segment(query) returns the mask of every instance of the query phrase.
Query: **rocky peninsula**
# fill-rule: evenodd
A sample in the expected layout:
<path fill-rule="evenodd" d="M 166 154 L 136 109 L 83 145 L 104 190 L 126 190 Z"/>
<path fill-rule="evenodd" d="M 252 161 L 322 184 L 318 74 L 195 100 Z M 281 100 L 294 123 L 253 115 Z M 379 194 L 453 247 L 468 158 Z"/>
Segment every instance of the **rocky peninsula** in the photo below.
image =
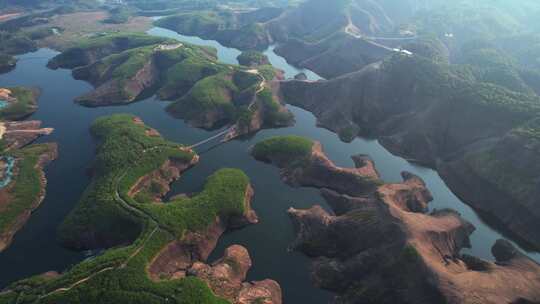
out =
<path fill-rule="evenodd" d="M 496 263 L 461 254 L 461 249 L 468 246 L 468 238 L 475 228 L 454 211 L 442 210 L 426 213 L 426 207 L 432 198 L 423 181 L 410 173 L 403 172 L 404 183 L 390 184 L 381 182 L 372 162 L 366 156 L 355 162 L 357 169 L 340 168 L 327 161 L 321 162 L 324 157 L 318 144 L 309 140 L 295 137 L 277 137 L 258 143 L 251 151 L 256 158 L 271 162 L 281 168 L 282 175 L 289 184 L 300 186 L 316 186 L 332 209 L 332 214 L 317 205 L 307 210 L 290 209 L 289 213 L 297 232 L 297 238 L 290 247 L 313 257 L 312 276 L 316 286 L 338 292 L 335 303 L 479 303 L 534 303 L 540 299 L 540 265 L 521 254 L 505 241 L 499 241 L 493 247 Z M 334 183 L 323 178 L 328 174 L 338 174 L 345 184 L 354 184 L 359 179 L 370 181 L 372 187 L 363 187 L 364 191 L 353 193 L 347 189 L 338 189 Z M 310 179 L 305 183 L 302 170 L 298 168 L 297 163 L 303 163 L 303 167 L 319 166 L 326 169 L 322 171 L 308 171 Z M 298 177 L 291 182 L 290 176 Z M 289 155 L 285 161 L 284 155 Z"/>
<path fill-rule="evenodd" d="M 490 83 L 464 78 L 457 68 L 435 62 L 421 56 L 396 55 L 384 61 L 370 65 L 359 71 L 332 80 L 313 83 L 295 80 L 282 82 L 280 86 L 283 98 L 314 113 L 321 125 L 339 134 L 343 140 L 348 141 L 358 136 L 377 137 L 390 151 L 407 159 L 435 168 L 454 191 L 467 203 L 486 216 L 491 223 L 502 227 L 529 246 L 538 247 L 540 242 L 537 226 L 540 212 L 537 202 L 538 192 L 538 177 L 534 166 L 538 148 L 538 97 L 509 90 Z"/>

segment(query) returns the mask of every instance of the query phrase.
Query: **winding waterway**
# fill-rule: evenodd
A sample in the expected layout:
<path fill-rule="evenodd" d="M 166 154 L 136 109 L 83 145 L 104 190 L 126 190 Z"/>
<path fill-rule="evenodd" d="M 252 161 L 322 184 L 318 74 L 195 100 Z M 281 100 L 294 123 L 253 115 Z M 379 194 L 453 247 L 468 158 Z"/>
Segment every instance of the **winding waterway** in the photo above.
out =
<path fill-rule="evenodd" d="M 200 190 L 207 176 L 223 167 L 241 168 L 250 177 L 255 190 L 253 205 L 260 218 L 260 223 L 225 235 L 220 241 L 211 259 L 221 255 L 226 247 L 232 244 L 240 244 L 247 247 L 255 264 L 249 274 L 249 280 L 276 279 L 283 288 L 285 303 L 327 303 L 333 294 L 314 288 L 309 279 L 309 259 L 301 254 L 287 251 L 287 247 L 294 238 L 292 226 L 285 211 L 290 207 L 306 208 L 318 203 L 327 207 L 316 189 L 305 188 L 293 189 L 280 181 L 278 169 L 256 161 L 249 156 L 248 149 L 255 143 L 270 136 L 294 134 L 309 137 L 322 143 L 326 152 L 335 163 L 342 166 L 352 166 L 351 154 L 368 154 L 373 158 L 382 177 L 389 182 L 401 181 L 400 172 L 404 170 L 417 174 L 425 180 L 435 199 L 430 208 L 451 208 L 457 210 L 477 228 L 472 237 L 472 248 L 466 251 L 483 258 L 492 259 L 490 249 L 497 238 L 504 238 L 501 234 L 484 224 L 474 211 L 453 195 L 435 171 L 417 166 L 391 154 L 374 140 L 357 139 L 350 143 L 342 143 L 334 133 L 317 127 L 315 118 L 310 113 L 295 107 L 289 106 L 296 119 L 296 124 L 290 128 L 264 130 L 247 139 L 233 141 L 223 145 L 200 147 L 201 162 L 173 185 L 173 193 L 192 192 Z M 115 113 L 132 113 L 139 116 L 150 126 L 155 128 L 167 139 L 187 144 L 195 143 L 219 131 L 210 132 L 190 127 L 180 120 L 171 117 L 163 110 L 167 103 L 151 98 L 125 106 L 98 108 L 85 108 L 73 103 L 75 97 L 91 90 L 91 86 L 85 82 L 74 80 L 68 70 L 48 70 L 45 63 L 57 53 L 46 49 L 20 56 L 17 68 L 8 74 L 0 75 L 0 87 L 20 85 L 40 87 L 43 91 L 39 101 L 39 109 L 30 119 L 43 120 L 43 126 L 56 128 L 52 135 L 41 138 L 38 142 L 58 142 L 60 155 L 46 170 L 48 180 L 47 195 L 42 205 L 32 216 L 28 223 L 16 236 L 12 245 L 0 255 L 0 288 L 18 279 L 51 270 L 61 271 L 85 258 L 84 253 L 68 251 L 57 244 L 55 237 L 57 227 L 78 200 L 90 180 L 86 173 L 93 161 L 95 146 L 89 132 L 89 126 L 98 117 Z M 183 36 L 164 29 L 154 28 L 149 33 L 178 39 L 189 42 L 217 47 L 220 61 L 228 63 L 237 63 L 238 50 L 222 47 L 218 42 Z M 320 78 L 315 74 L 290 66 L 270 48 L 266 52 L 275 66 L 285 71 L 288 78 L 300 72 L 305 72 L 311 80 Z M 531 257 L 540 262 L 539 253 L 527 253 Z"/>

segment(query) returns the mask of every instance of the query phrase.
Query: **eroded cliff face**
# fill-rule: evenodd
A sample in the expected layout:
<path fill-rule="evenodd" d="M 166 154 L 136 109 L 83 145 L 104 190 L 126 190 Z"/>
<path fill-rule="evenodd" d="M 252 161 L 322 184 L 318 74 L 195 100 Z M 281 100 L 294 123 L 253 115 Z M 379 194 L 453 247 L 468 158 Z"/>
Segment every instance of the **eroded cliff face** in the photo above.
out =
<path fill-rule="evenodd" d="M 339 134 L 343 140 L 348 141 L 358 136 L 377 137 L 383 145 L 393 153 L 408 159 L 436 169 L 462 199 L 476 209 L 489 214 L 513 233 L 534 246 L 540 246 L 540 237 L 537 233 L 539 220 L 538 187 L 538 171 L 525 163 L 538 164 L 538 141 L 535 136 L 536 123 L 533 97 L 512 92 L 488 84 L 467 81 L 447 67 L 416 56 L 396 56 L 386 61 L 372 64 L 357 72 L 327 81 L 310 82 L 295 80 L 281 82 L 281 91 L 285 101 L 311 111 L 318 119 L 319 124 Z"/>
<path fill-rule="evenodd" d="M 258 159 L 260 160 L 273 163 L 285 169 L 281 171 L 281 176 L 284 181 L 290 185 L 295 187 L 304 186 L 311 187 L 326 188 L 350 195 L 358 195 L 375 192 L 377 185 L 381 182 L 378 175 L 375 171 L 371 171 L 372 167 L 371 161 L 355 161 L 359 168 L 344 168 L 338 167 L 330 160 L 326 156 L 323 152 L 320 142 L 315 142 L 309 158 L 297 166 L 289 167 L 287 163 L 281 163 L 274 159 L 270 155 L 269 159 Z M 355 159 L 359 160 L 361 157 L 359 156 Z"/>
<path fill-rule="evenodd" d="M 247 250 L 243 247 L 239 245 L 233 245 L 226 249 L 223 257 L 210 265 L 199 262 L 194 263 L 188 271 L 188 275 L 195 276 L 206 282 L 214 292 L 215 294 L 228 300 L 236 304 L 256 304 L 260 303 L 267 304 L 282 304 L 282 293 L 279 284 L 275 281 L 271 280 L 267 280 L 251 282 L 245 282 L 247 274 L 252 265 L 252 261 Z"/>
<path fill-rule="evenodd" d="M 206 261 L 213 250 L 222 234 L 231 229 L 238 229 L 251 224 L 256 224 L 258 220 L 257 215 L 250 206 L 253 195 L 253 188 L 247 187 L 245 199 L 245 212 L 242 216 L 227 218 L 216 218 L 213 224 L 203 231 L 191 231 L 185 234 L 182 239 L 171 242 L 165 247 L 158 254 L 150 263 L 147 269 L 150 278 L 155 281 L 184 278 L 194 276 L 206 282 L 215 294 L 236 304 L 282 304 L 281 288 L 277 282 L 272 280 L 267 280 L 252 282 L 245 281 L 248 272 L 252 265 L 252 261 L 246 248 L 236 244 L 227 248 L 222 258 L 210 264 L 206 264 Z"/>
<path fill-rule="evenodd" d="M 94 65 L 88 66 L 74 70 L 74 78 L 79 79 L 88 80 L 97 88 L 86 94 L 76 98 L 76 102 L 84 105 L 93 107 L 118 104 L 123 104 L 132 102 L 146 90 L 152 88 L 158 84 L 160 80 L 160 74 L 153 58 L 149 58 L 147 62 L 131 77 L 124 79 L 113 78 L 111 74 L 107 72 L 100 75 L 94 75 L 98 72 L 93 71 Z M 115 66 L 112 66 L 107 68 L 112 70 Z"/>
<path fill-rule="evenodd" d="M 32 120 L 30 121 L 26 121 L 16 122 L 12 121 L 6 122 L 0 122 L 0 138 L 4 141 L 6 149 L 18 149 L 23 147 L 31 143 L 41 136 L 48 135 L 52 133 L 54 129 L 50 128 L 41 128 L 42 121 Z"/>
<path fill-rule="evenodd" d="M 153 259 L 148 268 L 149 275 L 152 279 L 157 280 L 168 278 L 181 278 L 186 276 L 189 269 L 197 262 L 205 262 L 215 247 L 221 235 L 228 230 L 237 229 L 253 224 L 258 223 L 258 218 L 255 212 L 251 207 L 251 202 L 254 191 L 250 185 L 246 190 L 244 204 L 245 213 L 240 216 L 225 218 L 217 217 L 211 225 L 203 231 L 191 231 L 187 233 L 179 240 L 174 241 L 170 243 Z"/>
<path fill-rule="evenodd" d="M 313 258 L 312 277 L 317 286 L 337 292 L 336 303 L 512 303 L 523 300 L 534 302 L 540 300 L 540 266 L 503 241 L 499 241 L 494 248 L 497 264 L 460 254 L 461 249 L 469 245 L 469 236 L 474 230 L 473 226 L 461 218 L 457 211 L 443 210 L 426 213 L 426 208 L 432 197 L 424 182 L 418 177 L 406 172 L 402 174 L 404 179 L 402 183 L 386 184 L 372 177 L 378 177 L 373 163 L 363 156 L 357 163 L 358 169 L 337 168 L 328 162 L 324 165 L 327 172 L 333 172 L 342 178 L 341 183 L 354 184 L 359 177 L 372 181 L 372 187 L 354 193 L 338 188 L 330 181 L 320 179 L 316 187 L 320 188 L 323 196 L 332 209 L 333 214 L 318 206 L 305 210 L 290 209 L 289 213 L 298 236 L 290 246 Z M 288 176 L 297 169 L 282 165 L 283 176 Z M 320 146 L 314 144 L 313 150 L 320 154 Z M 311 158 L 309 162 L 317 162 L 317 158 Z M 313 182 L 299 185 L 313 186 Z M 510 281 L 516 284 L 505 284 Z"/>

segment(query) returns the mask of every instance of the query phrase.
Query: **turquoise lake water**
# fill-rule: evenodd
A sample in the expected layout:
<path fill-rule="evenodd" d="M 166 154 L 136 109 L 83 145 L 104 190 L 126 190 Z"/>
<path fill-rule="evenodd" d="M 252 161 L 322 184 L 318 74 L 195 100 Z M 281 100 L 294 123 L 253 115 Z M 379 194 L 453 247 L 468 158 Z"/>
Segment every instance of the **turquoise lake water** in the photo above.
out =
<path fill-rule="evenodd" d="M 9 104 L 6 100 L 0 99 L 0 109 L 7 107 Z"/>

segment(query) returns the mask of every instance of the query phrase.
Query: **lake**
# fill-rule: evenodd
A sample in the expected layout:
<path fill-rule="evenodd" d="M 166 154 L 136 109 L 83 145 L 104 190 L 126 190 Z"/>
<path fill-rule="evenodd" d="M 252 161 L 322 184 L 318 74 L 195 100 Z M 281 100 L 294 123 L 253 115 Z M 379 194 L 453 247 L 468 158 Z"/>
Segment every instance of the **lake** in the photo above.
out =
<path fill-rule="evenodd" d="M 251 137 L 219 145 L 207 144 L 196 149 L 201 156 L 200 163 L 181 177 L 173 186 L 171 194 L 200 191 L 205 179 L 216 170 L 226 167 L 243 169 L 250 178 L 255 191 L 253 206 L 260 218 L 260 223 L 223 235 L 210 260 L 221 256 L 225 248 L 232 244 L 241 244 L 249 250 L 254 264 L 248 276 L 249 280 L 273 279 L 279 282 L 283 290 L 285 303 L 327 303 L 333 295 L 312 286 L 309 276 L 309 259 L 302 254 L 288 251 L 288 246 L 294 239 L 294 232 L 286 211 L 289 207 L 308 208 L 315 204 L 328 208 L 318 190 L 310 188 L 293 189 L 280 181 L 278 168 L 254 160 L 249 154 L 249 148 L 260 140 L 278 135 L 301 135 L 320 141 L 329 157 L 339 166 L 353 166 L 352 154 L 368 154 L 373 159 L 382 178 L 388 182 L 401 182 L 400 172 L 408 170 L 424 179 L 435 199 L 430 208 L 453 208 L 478 228 L 471 237 L 472 248 L 465 251 L 480 257 L 493 260 L 490 249 L 496 240 L 504 237 L 498 232 L 485 224 L 472 209 L 462 202 L 449 190 L 436 172 L 430 169 L 415 165 L 391 154 L 375 140 L 357 139 L 350 143 L 343 143 L 334 133 L 316 126 L 316 119 L 311 113 L 295 107 L 288 106 L 295 116 L 296 124 L 289 128 L 263 130 Z M 36 86 L 42 89 L 38 110 L 30 119 L 43 120 L 43 126 L 56 128 L 52 135 L 41 138 L 37 142 L 57 142 L 59 146 L 59 158 L 48 166 L 46 171 L 48 180 L 47 195 L 42 205 L 32 216 L 25 227 L 16 234 L 13 244 L 0 255 L 0 288 L 18 279 L 52 270 L 62 271 L 85 258 L 83 253 L 70 251 L 63 248 L 56 242 L 56 229 L 63 219 L 76 203 L 89 182 L 87 170 L 92 165 L 95 149 L 95 144 L 89 133 L 89 126 L 98 117 L 115 113 L 131 113 L 139 116 L 150 126 L 156 129 L 167 139 L 185 144 L 195 143 L 216 133 L 190 127 L 182 121 L 169 116 L 164 109 L 168 103 L 151 98 L 125 106 L 94 108 L 86 108 L 73 103 L 74 98 L 92 89 L 89 84 L 73 79 L 69 70 L 51 70 L 46 67 L 47 61 L 58 53 L 48 49 L 41 49 L 36 52 L 18 56 L 19 61 L 15 70 L 0 76 L 0 86 Z M 149 33 L 202 45 L 217 47 L 219 59 L 223 62 L 234 64 L 240 51 L 222 46 L 217 42 L 179 35 L 171 31 L 154 27 Z M 285 71 L 287 79 L 303 71 L 312 80 L 321 79 L 314 73 L 291 66 L 282 58 L 274 53 L 272 47 L 265 52 L 276 67 Z M 540 254 L 528 252 L 529 256 L 540 262 Z"/>

